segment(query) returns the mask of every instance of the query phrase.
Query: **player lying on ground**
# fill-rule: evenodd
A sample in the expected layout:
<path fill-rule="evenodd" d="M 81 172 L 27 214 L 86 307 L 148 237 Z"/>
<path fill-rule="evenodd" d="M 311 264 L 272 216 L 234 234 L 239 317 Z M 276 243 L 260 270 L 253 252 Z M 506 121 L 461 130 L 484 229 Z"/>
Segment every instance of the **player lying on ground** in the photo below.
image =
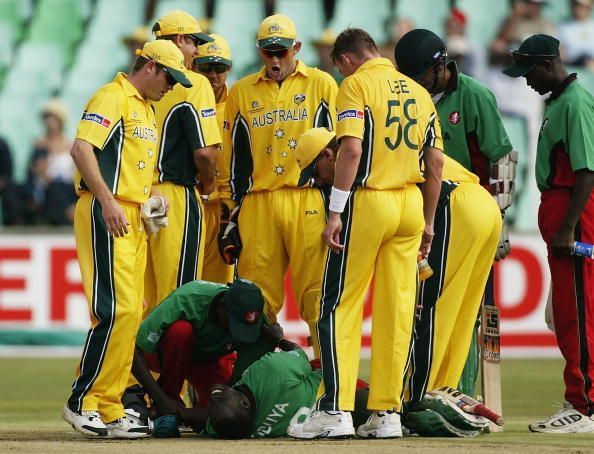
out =
<path fill-rule="evenodd" d="M 183 285 L 166 298 L 142 323 L 138 332 L 132 370 L 136 378 L 153 401 L 157 416 L 168 415 L 178 415 L 185 407 L 179 396 L 185 379 L 189 382 L 198 394 L 200 406 L 205 406 L 212 386 L 217 383 L 226 383 L 236 380 L 252 362 L 279 346 L 288 349 L 295 345 L 283 338 L 279 324 L 270 325 L 262 314 L 264 302 L 260 289 L 248 280 L 239 279 L 229 286 L 202 281 L 193 281 Z M 156 381 L 150 371 L 161 373 Z M 135 410 L 144 417 L 142 406 Z"/>
<path fill-rule="evenodd" d="M 318 362 L 310 364 L 304 351 L 297 347 L 294 351 L 269 353 L 253 363 L 242 375 L 239 381 L 233 387 L 223 384 L 214 385 L 210 393 L 210 400 L 206 408 L 195 408 L 182 410 L 179 414 L 185 424 L 192 427 L 196 432 L 204 431 L 208 436 L 231 439 L 277 437 L 286 436 L 289 425 L 303 421 L 315 402 L 316 394 L 322 377 Z M 368 384 L 360 380 L 357 385 L 356 400 L 356 408 L 353 414 L 353 419 L 361 424 L 365 422 L 370 413 L 366 408 L 368 392 Z M 178 436 L 171 428 L 161 424 L 157 418 L 153 435 L 157 437 Z"/>
<path fill-rule="evenodd" d="M 478 178 L 451 159 L 444 155 L 443 182 L 434 225 L 435 237 L 428 259 L 436 274 L 423 282 L 421 290 L 420 301 L 424 306 L 421 313 L 421 320 L 417 322 L 414 356 L 421 367 L 416 368 L 412 378 L 419 378 L 422 372 L 427 368 L 419 385 L 411 379 L 411 391 L 414 405 L 408 407 L 414 413 L 409 420 L 409 425 L 422 435 L 442 435 L 446 433 L 461 436 L 476 435 L 486 422 L 485 418 L 476 419 L 474 428 L 471 424 L 460 431 L 446 430 L 430 415 L 443 406 L 442 400 L 448 395 L 438 393 L 426 395 L 428 389 L 447 387 L 455 388 L 461 375 L 482 293 L 489 271 L 501 228 L 501 219 L 497 205 L 488 192 L 478 184 Z M 305 183 L 312 178 L 317 186 L 331 186 L 334 179 L 334 165 L 338 149 L 334 133 L 323 128 L 314 128 L 301 135 L 295 156 L 302 170 L 300 182 Z M 444 360 L 458 355 L 455 370 L 451 370 L 452 364 Z M 443 250 L 453 257 L 444 256 Z M 433 358 L 433 363 L 429 362 L 428 358 Z"/>

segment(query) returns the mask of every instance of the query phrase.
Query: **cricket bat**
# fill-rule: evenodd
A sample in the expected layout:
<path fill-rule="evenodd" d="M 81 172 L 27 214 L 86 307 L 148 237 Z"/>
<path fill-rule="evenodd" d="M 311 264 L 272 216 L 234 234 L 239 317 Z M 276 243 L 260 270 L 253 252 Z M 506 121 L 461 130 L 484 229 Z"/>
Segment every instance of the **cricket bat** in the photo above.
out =
<path fill-rule="evenodd" d="M 500 326 L 499 309 L 495 306 L 494 289 L 494 272 L 492 267 L 489 275 L 485 291 L 484 300 L 481 310 L 480 340 L 481 350 L 481 360 L 482 392 L 484 404 L 497 414 L 502 416 L 502 413 L 500 358 Z M 490 432 L 499 432 L 503 430 L 502 427 L 491 422 L 489 425 Z"/>

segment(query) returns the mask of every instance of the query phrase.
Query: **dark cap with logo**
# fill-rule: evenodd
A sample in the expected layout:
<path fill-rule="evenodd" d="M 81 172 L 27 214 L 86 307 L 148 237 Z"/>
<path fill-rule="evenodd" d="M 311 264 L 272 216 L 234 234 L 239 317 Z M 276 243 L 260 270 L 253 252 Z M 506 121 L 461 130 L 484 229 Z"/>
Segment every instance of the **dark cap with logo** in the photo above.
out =
<path fill-rule="evenodd" d="M 415 80 L 421 78 L 425 71 L 434 66 L 443 58 L 447 57 L 447 51 L 445 43 L 441 38 L 431 31 L 426 29 L 414 29 L 402 36 L 396 45 L 394 51 L 395 60 L 398 71 Z"/>
<path fill-rule="evenodd" d="M 250 343 L 257 340 L 262 322 L 262 314 L 264 306 L 264 300 L 260 288 L 250 281 L 245 279 L 236 279 L 229 287 L 225 295 L 226 304 L 229 317 L 229 329 L 232 337 L 242 342 Z"/>
<path fill-rule="evenodd" d="M 554 37 L 544 34 L 536 34 L 526 39 L 520 46 L 518 50 L 512 51 L 512 56 L 515 62 L 503 70 L 503 73 L 511 77 L 520 77 L 524 76 L 539 63 L 556 58 L 560 55 L 559 50 L 559 41 Z"/>

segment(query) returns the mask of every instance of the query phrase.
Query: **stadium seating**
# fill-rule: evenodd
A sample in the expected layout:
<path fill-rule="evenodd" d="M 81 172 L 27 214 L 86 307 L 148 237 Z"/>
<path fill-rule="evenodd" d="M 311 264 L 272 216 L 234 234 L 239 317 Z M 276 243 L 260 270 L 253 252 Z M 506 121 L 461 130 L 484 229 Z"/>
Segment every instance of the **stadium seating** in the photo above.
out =
<path fill-rule="evenodd" d="M 338 32 L 347 27 L 355 27 L 364 29 L 379 43 L 385 41 L 385 25 L 386 21 L 390 15 L 388 0 L 374 0 L 371 4 L 360 0 L 337 0 L 335 10 L 334 16 L 330 22 L 330 28 Z"/>
<path fill-rule="evenodd" d="M 15 41 L 21 40 L 24 28 L 24 22 L 28 19 L 31 14 L 32 8 L 32 4 L 31 0 L 0 0 L 0 22 L 8 25 L 12 30 L 12 35 Z"/>
<path fill-rule="evenodd" d="M 237 76 L 237 71 L 259 59 L 255 45 L 258 27 L 264 15 L 264 11 L 263 2 L 259 0 L 218 0 L 215 11 L 215 15 L 213 23 L 213 31 L 225 37 L 231 47 L 233 55 L 234 71 Z"/>
<path fill-rule="evenodd" d="M 503 1 L 481 0 L 458 0 L 457 7 L 467 16 L 467 34 L 470 41 L 474 45 L 478 47 L 487 47 L 495 37 L 499 30 L 501 24 L 508 13 L 508 7 L 507 3 Z"/>
<path fill-rule="evenodd" d="M 528 137 L 525 120 L 519 117 L 503 116 L 503 123 L 508 134 L 511 142 L 514 148 L 519 154 L 518 164 L 516 170 L 515 190 L 517 194 L 521 194 L 522 190 L 531 183 L 527 181 L 528 173 L 528 165 L 532 165 L 525 159 L 528 155 Z M 518 197 L 516 197 L 514 203 L 507 211 L 506 215 L 509 225 L 513 225 L 515 221 L 522 212 L 519 208 Z"/>
<path fill-rule="evenodd" d="M 205 14 L 204 0 L 162 0 L 157 3 L 153 17 L 149 25 L 153 24 L 160 18 L 169 12 L 175 10 L 181 10 L 189 13 L 198 19 L 203 17 Z"/>
<path fill-rule="evenodd" d="M 30 26 L 28 30 L 27 40 L 33 43 L 52 43 L 56 44 L 63 54 L 63 58 L 66 66 L 70 66 L 75 46 L 82 36 L 85 17 L 89 11 L 89 4 L 88 0 L 81 1 L 77 0 L 39 0 Z"/>
<path fill-rule="evenodd" d="M 411 19 L 417 28 L 421 28 L 430 29 L 442 37 L 444 29 L 444 22 L 448 14 L 449 6 L 447 1 L 419 0 L 398 0 L 396 4 L 396 16 Z"/>
<path fill-rule="evenodd" d="M 74 136 L 77 121 L 90 95 L 101 85 L 112 79 L 118 70 L 129 70 L 130 56 L 121 39 L 144 22 L 147 0 L 0 0 L 0 101 L 0 134 L 7 139 L 13 150 L 17 180 L 24 178 L 33 140 L 41 133 L 40 108 L 47 99 L 57 95 L 63 98 L 70 110 L 71 119 L 67 127 L 67 135 Z M 337 33 L 349 26 L 365 28 L 380 44 L 386 40 L 386 26 L 395 17 L 409 17 L 418 27 L 429 28 L 442 35 L 450 3 L 445 0 L 375 0 L 371 2 L 360 0 L 336 0 L 335 15 L 327 25 L 324 20 L 322 0 L 276 0 L 275 11 L 290 16 L 296 24 L 299 38 L 303 44 L 299 58 L 308 64 L 316 65 L 317 57 L 312 42 L 328 27 Z M 261 65 L 255 45 L 257 28 L 264 15 L 264 0 L 215 0 L 215 12 L 210 30 L 225 36 L 233 51 L 234 68 L 228 80 L 232 83 L 248 70 L 254 71 Z M 456 0 L 456 6 L 467 15 L 467 32 L 471 43 L 478 48 L 480 56 L 494 37 L 509 9 L 509 2 L 504 0 Z M 155 7 L 146 26 L 173 9 L 185 10 L 199 19 L 205 17 L 206 0 L 154 0 Z M 504 121 L 514 145 L 521 156 L 533 155 L 534 150 L 527 150 L 527 130 L 522 120 L 505 116 Z M 544 6 L 544 15 L 558 24 L 570 17 L 569 4 L 567 0 L 551 0 Z M 517 189 L 520 193 L 527 185 L 533 186 L 527 160 L 519 159 Z M 582 68 L 569 68 L 590 91 L 594 93 L 594 74 Z M 510 212 L 510 218 L 515 218 L 523 212 L 521 200 Z M 534 224 L 521 218 L 521 225 Z"/>
<path fill-rule="evenodd" d="M 322 6 L 321 2 L 317 0 L 276 0 L 276 12 L 287 15 L 292 18 L 295 23 L 297 30 L 298 38 L 302 43 L 302 47 L 298 57 L 308 65 L 317 65 L 317 56 L 312 41 L 319 38 L 324 28 L 324 20 Z"/>

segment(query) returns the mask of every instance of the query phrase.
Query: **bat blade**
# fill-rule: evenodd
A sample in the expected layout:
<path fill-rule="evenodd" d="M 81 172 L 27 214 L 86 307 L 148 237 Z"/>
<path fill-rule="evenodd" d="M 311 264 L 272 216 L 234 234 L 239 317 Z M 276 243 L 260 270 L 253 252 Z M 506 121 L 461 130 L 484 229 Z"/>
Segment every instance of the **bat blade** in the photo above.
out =
<path fill-rule="evenodd" d="M 499 309 L 494 305 L 482 305 L 481 322 L 481 358 L 482 392 L 485 405 L 498 415 L 502 415 L 500 353 Z M 497 432 L 502 431 L 502 427 L 491 422 L 489 428 L 491 432 Z"/>

